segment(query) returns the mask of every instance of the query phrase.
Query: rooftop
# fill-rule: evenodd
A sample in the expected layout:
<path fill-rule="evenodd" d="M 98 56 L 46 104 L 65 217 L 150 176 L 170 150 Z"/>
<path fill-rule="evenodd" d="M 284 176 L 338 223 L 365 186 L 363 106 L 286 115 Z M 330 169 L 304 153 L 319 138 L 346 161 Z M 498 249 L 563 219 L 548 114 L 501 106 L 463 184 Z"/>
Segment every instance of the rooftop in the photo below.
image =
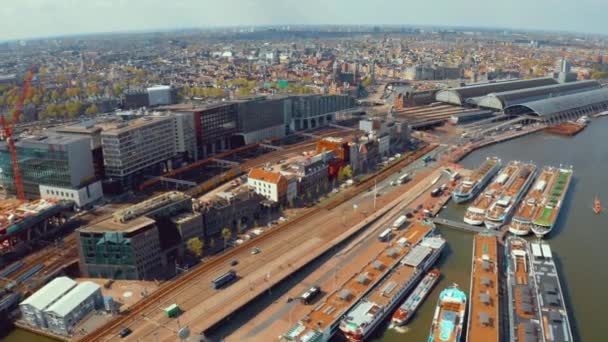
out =
<path fill-rule="evenodd" d="M 262 181 L 275 184 L 278 184 L 280 180 L 282 175 L 280 173 L 276 172 L 267 171 L 267 170 L 259 168 L 252 168 L 248 174 L 248 178 Z"/>
<path fill-rule="evenodd" d="M 100 290 L 100 286 L 90 281 L 86 281 L 79 284 L 58 300 L 45 311 L 54 313 L 59 316 L 63 317 L 67 315 L 80 305 L 84 301 L 97 291 Z"/>
<path fill-rule="evenodd" d="M 38 310 L 43 310 L 78 284 L 75 281 L 67 277 L 57 277 L 22 302 L 21 305 L 29 305 Z"/>
<path fill-rule="evenodd" d="M 156 221 L 152 219 L 148 218 L 144 216 L 140 216 L 124 223 L 119 222 L 113 218 L 110 218 L 96 223 L 83 228 L 79 228 L 79 232 L 92 233 L 121 232 L 126 233 L 134 232 L 140 229 L 147 227 L 156 223 Z"/>
<path fill-rule="evenodd" d="M 103 129 L 102 135 L 117 135 L 134 129 L 143 127 L 167 120 L 171 120 L 172 118 L 168 116 L 153 115 L 149 115 L 135 119 L 126 121 L 103 123 L 97 125 Z"/>

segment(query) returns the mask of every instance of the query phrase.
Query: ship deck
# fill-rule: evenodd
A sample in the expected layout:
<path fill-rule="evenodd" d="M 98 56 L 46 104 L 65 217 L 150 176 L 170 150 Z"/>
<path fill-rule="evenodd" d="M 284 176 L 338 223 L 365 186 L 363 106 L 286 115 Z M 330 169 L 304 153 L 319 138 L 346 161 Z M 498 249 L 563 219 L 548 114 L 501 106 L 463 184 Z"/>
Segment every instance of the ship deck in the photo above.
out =
<path fill-rule="evenodd" d="M 498 219 L 505 211 L 510 206 L 515 205 L 514 201 L 520 196 L 521 192 L 525 190 L 526 186 L 534 175 L 536 168 L 536 166 L 532 164 L 523 164 L 518 169 L 518 170 L 508 182 L 506 187 L 502 193 L 496 197 L 487 216 L 496 219 Z"/>
<path fill-rule="evenodd" d="M 498 288 L 499 290 L 498 262 L 497 258 L 498 254 L 498 241 L 496 236 L 477 234 L 474 239 L 473 248 L 473 256 L 471 278 L 471 287 L 469 304 L 467 341 L 475 342 L 476 341 L 499 341 L 500 336 L 499 297 Z"/>
<path fill-rule="evenodd" d="M 548 227 L 553 225 L 556 220 L 560 210 L 561 204 L 566 194 L 572 178 L 573 172 L 570 170 L 560 169 L 545 199 L 544 208 L 538 211 L 535 218 L 534 223 L 539 225 Z"/>
<path fill-rule="evenodd" d="M 504 189 L 509 183 L 509 181 L 517 171 L 520 167 L 520 165 L 510 161 L 509 165 L 499 172 L 497 178 L 484 190 L 482 194 L 475 199 L 471 206 L 473 208 L 477 208 L 483 210 L 487 210 L 494 201 L 495 198 L 502 193 Z M 499 183 L 500 178 L 504 178 L 502 177 L 507 178 L 500 182 Z"/>
<path fill-rule="evenodd" d="M 430 332 L 433 339 L 429 339 L 429 341 L 438 342 L 458 342 L 463 333 L 457 331 L 462 328 L 464 316 L 463 318 L 461 314 L 466 312 L 466 303 L 460 303 L 452 302 L 450 303 L 442 303 L 437 316 L 437 323 Z"/>
<path fill-rule="evenodd" d="M 432 226 L 417 222 L 411 226 L 402 231 L 397 231 L 396 236 L 390 241 L 398 241 L 402 236 L 406 238 L 410 245 L 402 247 L 397 244 L 391 244 L 366 265 L 364 266 L 362 270 L 354 275 L 338 290 L 327 296 L 326 300 L 318 305 L 302 320 L 303 328 L 299 335 L 300 338 L 312 331 L 324 331 L 334 324 L 338 320 L 358 301 L 372 289 L 385 275 L 396 267 L 401 259 L 411 250 L 411 246 L 415 246 L 426 236 L 433 230 Z"/>
<path fill-rule="evenodd" d="M 523 239 L 515 237 L 510 237 L 507 241 L 506 247 L 507 249 L 508 266 L 507 270 L 509 314 L 511 341 L 542 341 L 542 328 L 539 324 L 540 320 L 540 315 L 538 309 L 538 300 L 535 289 L 535 281 L 532 273 L 528 242 Z"/>
<path fill-rule="evenodd" d="M 457 190 L 464 192 L 469 191 L 471 187 L 467 187 L 464 184 L 465 181 L 471 182 L 469 183 L 474 184 L 484 178 L 487 173 L 498 163 L 498 160 L 494 158 L 490 158 L 483 162 L 478 169 L 475 170 L 469 177 L 465 177 L 460 183 Z"/>
<path fill-rule="evenodd" d="M 536 292 L 539 302 L 540 313 L 544 336 L 547 341 L 558 342 L 568 342 L 573 341 L 572 333 L 565 302 L 557 271 L 549 245 L 545 244 L 532 243 L 532 263 L 535 280 L 537 285 Z"/>
<path fill-rule="evenodd" d="M 555 169 L 550 167 L 545 167 L 527 195 L 518 207 L 516 214 L 514 215 L 514 219 L 527 222 L 532 222 L 533 219 L 539 208 L 539 206 L 543 201 L 546 192 L 550 189 L 556 174 L 557 174 Z M 542 188 L 539 187 L 541 183 L 545 183 Z"/>

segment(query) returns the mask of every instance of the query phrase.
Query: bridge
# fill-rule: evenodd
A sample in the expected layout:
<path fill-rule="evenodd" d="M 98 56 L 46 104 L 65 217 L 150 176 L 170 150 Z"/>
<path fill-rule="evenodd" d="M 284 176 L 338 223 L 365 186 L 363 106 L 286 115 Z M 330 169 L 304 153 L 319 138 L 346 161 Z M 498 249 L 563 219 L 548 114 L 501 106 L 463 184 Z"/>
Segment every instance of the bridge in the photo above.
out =
<path fill-rule="evenodd" d="M 456 221 L 438 217 L 434 217 L 432 221 L 435 224 L 464 231 L 471 233 L 479 233 L 492 235 L 497 236 L 499 240 L 503 240 L 505 235 L 508 230 L 506 225 L 499 230 L 489 229 L 482 226 L 475 226 L 467 224 L 463 222 Z"/>

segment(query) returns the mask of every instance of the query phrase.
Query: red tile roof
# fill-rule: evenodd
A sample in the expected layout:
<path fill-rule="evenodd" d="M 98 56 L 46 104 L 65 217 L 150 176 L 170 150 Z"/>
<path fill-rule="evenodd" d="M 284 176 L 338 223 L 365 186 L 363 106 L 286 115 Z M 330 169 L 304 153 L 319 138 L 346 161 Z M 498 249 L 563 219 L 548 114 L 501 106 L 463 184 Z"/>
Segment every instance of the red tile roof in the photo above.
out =
<path fill-rule="evenodd" d="M 252 169 L 251 169 L 248 175 L 249 178 L 258 180 L 275 184 L 278 184 L 280 180 L 282 175 L 278 173 L 267 171 L 263 169 L 258 168 L 254 168 Z"/>

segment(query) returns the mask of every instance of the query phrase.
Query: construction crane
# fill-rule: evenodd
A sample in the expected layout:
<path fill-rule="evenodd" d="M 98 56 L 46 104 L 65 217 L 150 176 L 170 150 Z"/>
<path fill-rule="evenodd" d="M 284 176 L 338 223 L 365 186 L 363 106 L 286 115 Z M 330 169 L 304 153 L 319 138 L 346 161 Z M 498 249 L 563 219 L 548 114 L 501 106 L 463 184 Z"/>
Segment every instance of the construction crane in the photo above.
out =
<path fill-rule="evenodd" d="M 16 152 L 15 139 L 13 139 L 13 129 L 16 123 L 18 123 L 23 110 L 23 104 L 28 96 L 31 85 L 31 82 L 35 71 L 35 67 L 33 67 L 27 72 L 20 96 L 11 115 L 10 121 L 12 122 L 8 123 L 5 115 L 0 115 L 0 122 L 3 134 L 8 146 L 11 157 L 12 167 L 16 192 L 16 196 L 18 200 L 23 201 L 26 199 L 21 175 Z"/>

